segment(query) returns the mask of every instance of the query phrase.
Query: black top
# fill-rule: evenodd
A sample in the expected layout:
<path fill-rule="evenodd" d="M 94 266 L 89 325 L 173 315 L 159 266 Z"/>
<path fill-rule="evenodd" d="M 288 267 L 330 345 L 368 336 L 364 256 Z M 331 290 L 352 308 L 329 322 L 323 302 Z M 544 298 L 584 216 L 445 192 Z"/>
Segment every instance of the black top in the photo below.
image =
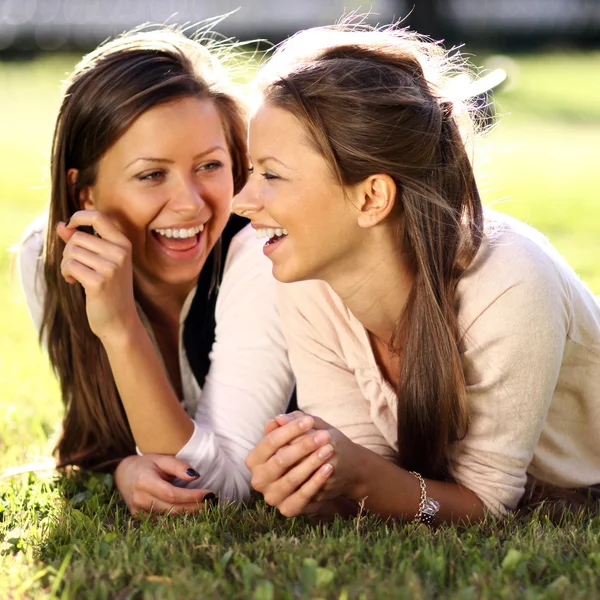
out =
<path fill-rule="evenodd" d="M 216 323 L 215 312 L 219 286 L 222 280 L 227 254 L 233 237 L 250 222 L 246 219 L 232 214 L 220 238 L 208 257 L 199 277 L 194 298 L 184 322 L 183 337 L 183 345 L 192 371 L 200 387 L 203 387 L 210 365 L 209 354 L 215 340 L 215 329 Z M 217 270 L 215 278 L 212 277 Z"/>
<path fill-rule="evenodd" d="M 184 323 L 183 336 L 183 345 L 192 371 L 200 387 L 203 387 L 210 365 L 209 355 L 215 340 L 215 331 L 216 323 L 215 312 L 219 286 L 222 281 L 227 254 L 233 237 L 248 224 L 249 220 L 232 214 L 220 239 L 211 252 L 200 274 L 196 288 L 196 292 Z M 287 411 L 297 410 L 296 390 L 294 389 Z M 213 280 L 213 274 L 217 270 L 216 276 Z"/>

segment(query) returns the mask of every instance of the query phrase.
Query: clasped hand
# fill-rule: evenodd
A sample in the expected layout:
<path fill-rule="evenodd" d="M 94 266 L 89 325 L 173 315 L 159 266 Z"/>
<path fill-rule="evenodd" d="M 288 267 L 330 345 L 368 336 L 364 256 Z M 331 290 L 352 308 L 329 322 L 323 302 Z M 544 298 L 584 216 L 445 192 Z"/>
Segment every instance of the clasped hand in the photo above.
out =
<path fill-rule="evenodd" d="M 61 272 L 65 280 L 71 284 L 78 282 L 84 287 L 86 298 L 86 312 L 91 330 L 102 339 L 115 333 L 121 333 L 137 316 L 133 292 L 132 254 L 130 241 L 112 222 L 109 218 L 97 211 L 79 211 L 74 214 L 67 224 L 60 222 L 57 227 L 57 234 L 66 243 L 61 264 Z M 92 226 L 99 237 L 76 230 L 82 226 Z"/>
<path fill-rule="evenodd" d="M 355 499 L 356 471 L 353 467 L 360 458 L 361 447 L 353 442 L 338 430 L 319 418 L 297 411 L 287 415 L 280 415 L 266 424 L 264 437 L 248 456 L 246 464 L 252 474 L 251 484 L 253 488 L 263 494 L 266 503 L 277 508 L 285 516 L 330 514 L 332 502 L 341 497 Z"/>

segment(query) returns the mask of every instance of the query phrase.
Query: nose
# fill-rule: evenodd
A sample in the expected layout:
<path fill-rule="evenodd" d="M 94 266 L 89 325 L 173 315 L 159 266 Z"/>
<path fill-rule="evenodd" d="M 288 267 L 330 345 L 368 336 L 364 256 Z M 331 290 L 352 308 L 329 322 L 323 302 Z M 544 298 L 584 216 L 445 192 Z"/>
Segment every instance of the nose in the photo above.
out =
<path fill-rule="evenodd" d="M 232 211 L 236 214 L 243 217 L 250 218 L 255 214 L 262 210 L 263 206 L 251 180 L 251 178 L 234 199 L 232 206 Z"/>
<path fill-rule="evenodd" d="M 171 210 L 179 214 L 189 217 L 197 216 L 199 212 L 203 209 L 206 204 L 202 187 L 198 185 L 197 181 L 190 178 L 182 178 L 179 181 L 177 186 L 173 191 L 170 201 L 170 206 Z"/>

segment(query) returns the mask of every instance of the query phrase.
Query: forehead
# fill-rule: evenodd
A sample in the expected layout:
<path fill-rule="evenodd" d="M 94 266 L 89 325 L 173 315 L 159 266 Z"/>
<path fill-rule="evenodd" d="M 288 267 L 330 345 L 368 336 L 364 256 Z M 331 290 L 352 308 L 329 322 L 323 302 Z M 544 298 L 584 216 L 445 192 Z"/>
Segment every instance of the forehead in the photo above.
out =
<path fill-rule="evenodd" d="M 249 135 L 249 144 L 261 145 L 267 144 L 287 149 L 300 146 L 311 149 L 314 145 L 306 128 L 297 117 L 287 110 L 262 102 L 253 113 L 250 120 Z"/>
<path fill-rule="evenodd" d="M 184 150 L 201 148 L 224 143 L 225 134 L 220 113 L 212 100 L 188 97 L 168 102 L 151 108 L 146 111 L 133 122 L 109 150 L 106 154 L 119 155 L 128 155 L 139 150 L 150 151 L 154 148 L 158 149 L 163 148 Z"/>

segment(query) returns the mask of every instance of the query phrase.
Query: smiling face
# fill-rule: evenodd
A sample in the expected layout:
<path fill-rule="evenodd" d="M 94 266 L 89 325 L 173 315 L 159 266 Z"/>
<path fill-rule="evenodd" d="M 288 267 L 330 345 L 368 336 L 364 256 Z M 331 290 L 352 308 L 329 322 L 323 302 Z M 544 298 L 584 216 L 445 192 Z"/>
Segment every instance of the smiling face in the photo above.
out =
<path fill-rule="evenodd" d="M 273 274 L 279 281 L 288 282 L 310 279 L 322 279 L 329 282 L 336 273 L 351 271 L 356 263 L 364 233 L 358 224 L 358 212 L 348 196 L 352 191 L 339 185 L 326 161 L 311 143 L 304 127 L 298 119 L 288 111 L 263 103 L 251 118 L 249 129 L 249 151 L 254 170 L 247 184 L 234 201 L 234 211 L 249 216 L 258 235 L 266 237 L 265 253 L 273 262 Z M 271 238 L 276 232 L 268 230 L 286 229 L 288 236 Z"/>
<path fill-rule="evenodd" d="M 109 216 L 131 241 L 136 284 L 143 286 L 177 285 L 192 289 L 208 255 L 221 234 L 229 217 L 233 192 L 232 161 L 219 112 L 211 100 L 190 97 L 155 106 L 142 114 L 103 156 L 98 164 L 95 184 L 82 192 L 82 208 L 98 210 Z"/>

